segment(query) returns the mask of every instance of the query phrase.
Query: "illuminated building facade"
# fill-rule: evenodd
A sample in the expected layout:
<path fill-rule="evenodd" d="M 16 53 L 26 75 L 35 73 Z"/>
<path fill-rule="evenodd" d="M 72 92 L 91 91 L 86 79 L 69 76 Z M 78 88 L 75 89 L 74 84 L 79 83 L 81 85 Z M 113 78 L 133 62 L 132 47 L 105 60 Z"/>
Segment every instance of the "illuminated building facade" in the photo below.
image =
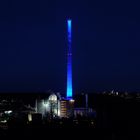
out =
<path fill-rule="evenodd" d="M 73 117 L 74 113 L 74 100 L 72 99 L 61 99 L 60 104 L 60 116 L 66 118 L 68 118 Z"/>
<path fill-rule="evenodd" d="M 43 117 L 46 117 L 47 116 L 51 118 L 58 117 L 60 117 L 60 101 L 56 95 L 55 94 L 51 94 L 48 98 L 49 99 L 43 99 L 35 101 L 37 102 L 36 106 L 37 110 L 37 114 L 38 113 L 42 114 Z"/>
<path fill-rule="evenodd" d="M 59 117 L 62 118 L 66 118 L 73 117 L 74 113 L 74 101 L 73 99 L 65 98 L 60 98 L 55 94 L 54 93 L 52 94 L 46 99 L 39 99 L 35 102 L 37 102 L 36 105 L 37 110 L 36 113 L 42 114 L 43 119 L 44 118 L 46 117 L 51 118 L 55 118 Z"/>

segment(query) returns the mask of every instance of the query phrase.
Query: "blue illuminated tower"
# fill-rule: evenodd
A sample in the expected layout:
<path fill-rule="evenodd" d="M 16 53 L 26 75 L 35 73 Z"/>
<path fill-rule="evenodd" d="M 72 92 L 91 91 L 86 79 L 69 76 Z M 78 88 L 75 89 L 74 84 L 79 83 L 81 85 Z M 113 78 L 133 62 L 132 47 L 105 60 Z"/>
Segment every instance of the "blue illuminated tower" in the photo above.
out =
<path fill-rule="evenodd" d="M 72 25 L 72 21 L 70 20 L 71 19 L 67 20 L 67 31 L 68 35 L 67 33 L 68 37 L 67 35 L 68 39 L 68 44 L 67 48 L 68 46 L 67 51 L 67 92 L 66 90 L 67 93 L 66 94 L 67 98 L 72 98 L 72 47 L 71 49 L 72 38 L 71 29 Z"/>

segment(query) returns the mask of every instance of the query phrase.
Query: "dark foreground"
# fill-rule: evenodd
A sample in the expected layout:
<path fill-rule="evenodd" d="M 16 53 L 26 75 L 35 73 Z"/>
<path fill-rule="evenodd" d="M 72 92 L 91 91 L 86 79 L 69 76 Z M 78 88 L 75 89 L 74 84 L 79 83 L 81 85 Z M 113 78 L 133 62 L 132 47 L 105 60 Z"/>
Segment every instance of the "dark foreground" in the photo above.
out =
<path fill-rule="evenodd" d="M 108 130 L 100 129 L 101 130 L 86 128 L 88 129 L 81 129 L 83 128 L 75 129 L 66 128 L 64 129 L 53 129 L 37 128 L 33 128 L 31 129 L 15 129 L 5 132 L 1 135 L 1 138 L 5 138 L 7 139 L 11 138 L 21 139 L 30 139 L 28 138 L 35 139 L 55 139 L 74 139 L 78 139 L 76 138 L 82 139 L 80 138 L 88 139 L 99 140 L 97 139 L 106 140 L 139 140 L 139 130 L 134 132 L 135 131 L 125 131 L 127 130 L 112 132 L 112 130 Z"/>
<path fill-rule="evenodd" d="M 140 138 L 140 134 L 139 132 L 140 130 L 135 128 L 125 128 L 125 129 L 120 127 L 119 129 L 96 128 L 89 126 L 80 125 L 78 126 L 66 125 L 59 127 L 51 126 L 41 125 L 37 124 L 39 125 L 29 126 L 14 126 L 10 128 L 3 130 L 5 129 L 1 129 L 0 134 L 0 138 L 9 139 L 42 139 L 63 139 L 61 140 L 72 139 L 87 139 L 99 140 L 97 139 L 106 140 L 139 140 Z"/>
<path fill-rule="evenodd" d="M 47 123 L 37 122 L 30 124 L 27 125 L 26 123 L 22 122 L 16 120 L 15 122 L 9 122 L 7 126 L 2 126 L 0 130 L 0 139 L 1 140 L 1 138 L 5 138 L 30 139 L 36 139 L 36 138 L 40 140 L 55 139 L 65 140 L 70 139 L 70 140 L 75 139 L 82 139 L 82 138 L 86 140 L 90 139 L 97 140 L 99 139 L 104 140 L 140 140 L 140 98 L 138 97 L 132 96 L 131 98 L 118 96 L 102 95 L 96 95 L 94 96 L 89 98 L 89 105 L 95 109 L 97 114 L 96 113 L 96 117 L 92 119 L 87 121 L 86 119 L 84 120 L 77 121 L 72 120 L 64 121 L 54 121 L 52 125 L 52 123 Z M 7 97 L 11 98 L 10 96 Z M 30 99 L 29 96 L 28 99 Z M 27 99 L 26 97 L 25 100 Z"/>

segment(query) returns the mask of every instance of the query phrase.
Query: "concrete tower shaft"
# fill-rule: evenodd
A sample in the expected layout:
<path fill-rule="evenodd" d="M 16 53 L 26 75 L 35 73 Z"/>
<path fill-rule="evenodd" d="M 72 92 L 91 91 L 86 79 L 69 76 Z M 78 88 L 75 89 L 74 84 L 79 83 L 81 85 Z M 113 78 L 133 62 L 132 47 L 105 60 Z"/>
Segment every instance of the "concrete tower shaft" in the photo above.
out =
<path fill-rule="evenodd" d="M 67 26 L 68 40 L 67 56 L 67 93 L 66 94 L 67 98 L 72 98 L 72 50 L 71 46 L 72 40 L 72 33 L 71 32 L 72 22 L 69 18 L 69 20 L 67 20 Z"/>

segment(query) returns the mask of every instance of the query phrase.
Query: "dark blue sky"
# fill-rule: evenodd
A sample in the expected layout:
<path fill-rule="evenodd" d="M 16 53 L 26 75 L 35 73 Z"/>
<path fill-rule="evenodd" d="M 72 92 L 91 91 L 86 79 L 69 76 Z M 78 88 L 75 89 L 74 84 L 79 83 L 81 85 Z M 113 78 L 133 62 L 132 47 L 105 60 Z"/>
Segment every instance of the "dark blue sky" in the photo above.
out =
<path fill-rule="evenodd" d="M 7 0 L 2 1 L 4 2 L 0 2 L 0 92 L 18 92 L 45 91 L 51 89 L 57 91 L 65 92 L 66 82 L 66 60 L 67 34 L 66 19 L 71 18 L 72 20 L 73 48 L 73 85 L 75 93 L 83 91 L 86 92 L 110 90 L 114 89 L 121 91 L 140 91 L 140 12 L 139 3 L 135 1 L 115 1 L 95 0 L 97 1 L 89 0 L 82 1 L 80 0 L 67 0 L 63 1 L 45 0 L 30 0 L 32 1 L 20 0 L 15 1 Z"/>

